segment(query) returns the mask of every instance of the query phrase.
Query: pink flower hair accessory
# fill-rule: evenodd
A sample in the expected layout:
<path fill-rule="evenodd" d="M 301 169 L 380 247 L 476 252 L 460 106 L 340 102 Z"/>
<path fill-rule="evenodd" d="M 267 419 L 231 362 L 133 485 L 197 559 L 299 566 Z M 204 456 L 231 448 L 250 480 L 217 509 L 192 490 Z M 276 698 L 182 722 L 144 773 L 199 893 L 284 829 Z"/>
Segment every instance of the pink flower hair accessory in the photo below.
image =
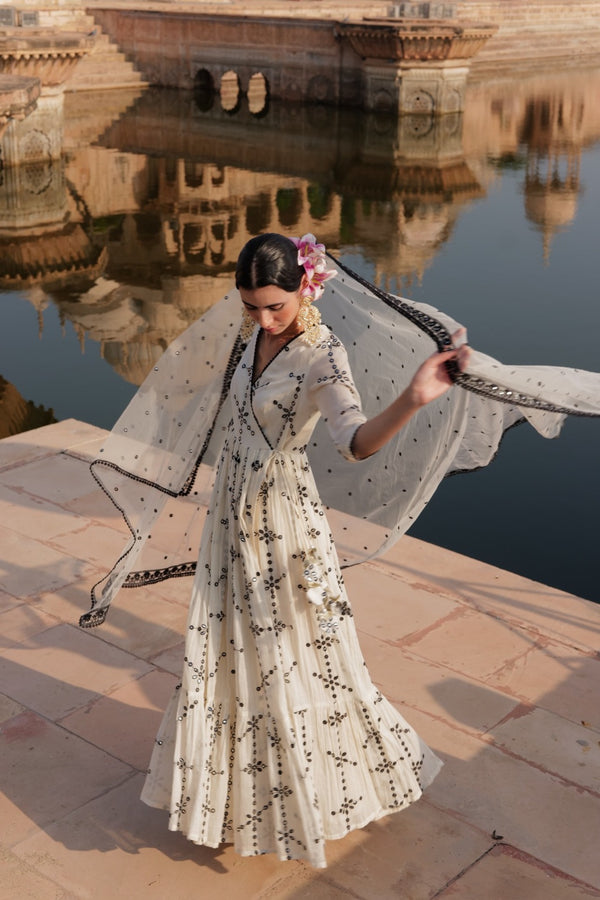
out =
<path fill-rule="evenodd" d="M 324 291 L 324 283 L 337 275 L 336 270 L 327 268 L 327 262 L 324 244 L 317 242 L 314 234 L 308 233 L 299 238 L 290 238 L 298 250 L 298 265 L 303 266 L 308 282 L 301 292 L 301 297 L 311 302 L 319 299 Z"/>

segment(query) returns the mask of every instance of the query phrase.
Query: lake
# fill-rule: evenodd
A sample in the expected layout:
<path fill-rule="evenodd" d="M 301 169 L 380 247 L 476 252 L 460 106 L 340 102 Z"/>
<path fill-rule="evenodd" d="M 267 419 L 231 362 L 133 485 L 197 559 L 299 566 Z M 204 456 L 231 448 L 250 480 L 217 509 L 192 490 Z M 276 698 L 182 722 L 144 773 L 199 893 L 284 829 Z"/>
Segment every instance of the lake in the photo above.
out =
<path fill-rule="evenodd" d="M 168 342 L 223 295 L 231 283 L 237 254 L 248 238 L 267 229 L 295 236 L 312 230 L 343 262 L 386 289 L 439 307 L 469 327 L 469 343 L 505 362 L 565 365 L 596 370 L 600 369 L 600 70 L 490 78 L 469 84 L 465 113 L 435 120 L 422 115 L 397 119 L 320 107 L 268 105 L 256 115 L 243 101 L 227 113 L 217 98 L 167 90 L 65 96 L 62 161 L 4 169 L 0 195 L 0 434 L 5 435 L 70 416 L 109 428 Z M 600 426 L 598 419 L 569 419 L 558 441 L 545 441 L 525 425 L 510 431 L 497 458 L 486 470 L 447 479 L 411 531 L 416 536 L 594 600 L 600 599 L 595 568 L 598 539 L 595 504 L 600 500 L 598 465 Z"/>

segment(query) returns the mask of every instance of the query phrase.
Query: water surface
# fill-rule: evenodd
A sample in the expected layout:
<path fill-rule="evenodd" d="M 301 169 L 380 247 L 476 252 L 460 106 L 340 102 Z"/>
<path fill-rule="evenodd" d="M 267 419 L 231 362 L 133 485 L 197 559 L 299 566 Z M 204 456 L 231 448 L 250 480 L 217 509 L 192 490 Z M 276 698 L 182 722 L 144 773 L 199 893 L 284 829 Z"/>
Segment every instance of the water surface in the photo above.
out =
<path fill-rule="evenodd" d="M 214 99 L 170 91 L 148 91 L 135 100 L 116 94 L 67 98 L 64 123 L 66 152 L 62 163 L 5 171 L 0 193 L 0 322 L 0 426 L 3 434 L 70 416 L 109 428 L 166 345 L 228 289 L 239 249 L 250 236 L 268 229 L 292 235 L 312 231 L 342 260 L 383 287 L 440 307 L 468 326 L 470 343 L 506 362 L 558 364 L 599 370 L 600 309 L 598 283 L 600 184 L 600 72 L 589 72 L 472 84 L 465 114 L 436 121 L 418 117 L 400 120 L 315 108 L 271 106 L 256 116 L 242 103 L 230 114 Z M 599 599 L 594 568 L 597 541 L 596 508 L 600 496 L 597 464 L 600 434 L 599 420 L 571 419 L 558 441 L 545 441 L 525 425 L 507 434 L 499 458 L 485 471 L 447 479 L 413 529 L 415 535 L 593 599 Z"/>

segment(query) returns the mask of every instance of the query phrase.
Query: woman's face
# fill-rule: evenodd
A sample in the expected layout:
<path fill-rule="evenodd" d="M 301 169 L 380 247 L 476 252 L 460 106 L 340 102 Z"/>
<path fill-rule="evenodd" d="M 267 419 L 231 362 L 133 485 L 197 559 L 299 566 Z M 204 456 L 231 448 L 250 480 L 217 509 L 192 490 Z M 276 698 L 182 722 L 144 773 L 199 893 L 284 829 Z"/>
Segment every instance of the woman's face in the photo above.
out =
<path fill-rule="evenodd" d="M 302 283 L 298 291 L 288 292 L 274 285 L 270 285 L 252 290 L 239 289 L 243 304 L 249 316 L 267 333 L 273 335 L 294 334 L 297 328 L 296 321 L 300 305 L 300 292 L 303 287 Z"/>

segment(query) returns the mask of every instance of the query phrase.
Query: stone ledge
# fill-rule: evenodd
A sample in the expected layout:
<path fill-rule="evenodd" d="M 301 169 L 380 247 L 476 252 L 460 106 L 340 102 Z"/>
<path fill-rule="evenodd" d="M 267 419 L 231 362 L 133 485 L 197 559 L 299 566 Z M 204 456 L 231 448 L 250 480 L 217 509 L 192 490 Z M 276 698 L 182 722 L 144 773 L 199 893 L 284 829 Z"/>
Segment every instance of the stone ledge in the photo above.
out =
<path fill-rule="evenodd" d="M 404 538 L 385 558 L 348 571 L 346 577 L 366 660 L 373 678 L 447 763 L 423 800 L 405 812 L 381 820 L 328 845 L 329 868 L 321 874 L 300 863 L 280 863 L 269 856 L 240 860 L 228 846 L 214 850 L 198 847 L 167 831 L 165 813 L 145 808 L 138 800 L 141 776 L 165 702 L 180 665 L 189 579 L 148 589 L 141 598 L 126 590 L 102 628 L 88 633 L 74 627 L 103 554 L 114 552 L 118 523 L 92 481 L 86 481 L 84 462 L 96 451 L 106 432 L 73 419 L 0 441 L 0 588 L 0 628 L 5 640 L 0 663 L 0 768 L 5 771 L 0 862 L 10 895 L 53 900 L 59 894 L 112 900 L 118 883 L 120 897 L 138 897 L 150 883 L 167 886 L 181 900 L 197 900 L 199 864 L 204 896 L 226 893 L 233 900 L 393 897 L 427 900 L 433 898 L 559 900 L 600 897 L 600 861 L 595 851 L 595 824 L 600 814 L 597 684 L 600 661 L 592 648 L 600 631 L 599 606 L 412 538 Z"/>

